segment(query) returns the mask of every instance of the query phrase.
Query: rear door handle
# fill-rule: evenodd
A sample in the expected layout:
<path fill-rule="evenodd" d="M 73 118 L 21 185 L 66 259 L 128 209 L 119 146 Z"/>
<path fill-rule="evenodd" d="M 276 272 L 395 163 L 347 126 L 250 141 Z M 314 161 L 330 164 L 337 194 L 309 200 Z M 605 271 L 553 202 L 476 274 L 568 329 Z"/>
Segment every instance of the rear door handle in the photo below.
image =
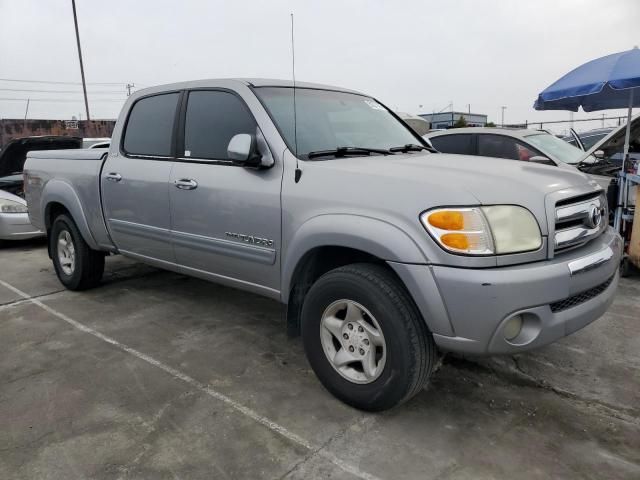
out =
<path fill-rule="evenodd" d="M 174 184 L 177 188 L 185 190 L 192 190 L 197 188 L 198 184 L 195 180 L 191 179 L 180 179 L 174 181 Z"/>
<path fill-rule="evenodd" d="M 104 177 L 108 180 L 115 182 L 119 182 L 122 180 L 122 176 L 119 173 L 113 172 L 109 173 Z"/>

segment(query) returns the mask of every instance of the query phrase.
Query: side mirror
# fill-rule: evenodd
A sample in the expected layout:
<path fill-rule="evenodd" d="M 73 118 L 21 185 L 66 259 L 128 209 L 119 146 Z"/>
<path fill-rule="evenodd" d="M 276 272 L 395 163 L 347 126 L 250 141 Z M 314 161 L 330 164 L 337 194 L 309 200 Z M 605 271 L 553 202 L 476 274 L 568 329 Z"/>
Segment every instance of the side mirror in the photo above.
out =
<path fill-rule="evenodd" d="M 553 161 L 546 157 L 538 155 L 539 156 L 534 156 L 530 157 L 528 161 L 530 162 L 543 164 L 552 165 L 556 165 Z"/>
<path fill-rule="evenodd" d="M 231 138 L 227 148 L 227 154 L 229 159 L 235 163 L 238 164 L 249 167 L 258 167 L 261 163 L 261 156 L 257 150 L 256 139 L 255 135 L 249 134 L 237 134 Z"/>
<path fill-rule="evenodd" d="M 598 159 L 604 159 L 605 154 L 603 150 L 596 150 L 593 154 L 594 157 Z"/>

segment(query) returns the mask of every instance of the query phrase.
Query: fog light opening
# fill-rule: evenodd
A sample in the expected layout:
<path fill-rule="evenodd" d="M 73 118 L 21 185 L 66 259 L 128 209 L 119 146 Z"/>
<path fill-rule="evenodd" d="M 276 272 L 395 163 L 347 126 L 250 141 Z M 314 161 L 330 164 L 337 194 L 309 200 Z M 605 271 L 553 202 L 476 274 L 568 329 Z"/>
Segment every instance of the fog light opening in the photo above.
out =
<path fill-rule="evenodd" d="M 523 321 L 522 315 L 515 315 L 506 322 L 503 331 L 504 336 L 507 341 L 513 341 L 520 333 L 522 331 Z"/>

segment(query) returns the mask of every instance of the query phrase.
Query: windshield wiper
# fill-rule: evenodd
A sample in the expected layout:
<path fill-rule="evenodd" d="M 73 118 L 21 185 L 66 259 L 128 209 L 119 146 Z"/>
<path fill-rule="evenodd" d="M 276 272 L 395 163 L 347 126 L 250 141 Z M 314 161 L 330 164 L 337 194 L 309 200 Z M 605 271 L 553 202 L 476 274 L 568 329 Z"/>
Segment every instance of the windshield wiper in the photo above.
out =
<path fill-rule="evenodd" d="M 394 152 L 401 152 L 406 153 L 410 151 L 417 151 L 426 150 L 431 152 L 433 150 L 426 146 L 415 144 L 407 144 L 403 146 L 394 147 L 390 148 L 389 151 Z"/>
<path fill-rule="evenodd" d="M 575 164 L 569 164 L 582 171 L 586 171 L 596 166 L 601 167 L 604 162 L 609 163 L 603 158 L 598 158 L 592 155 L 589 155 L 581 160 L 581 161 Z M 588 158 L 592 157 L 596 160 L 593 162 L 587 162 Z"/>
<path fill-rule="evenodd" d="M 368 155 L 375 153 L 385 155 L 393 154 L 390 150 L 364 147 L 343 147 L 327 150 L 321 150 L 309 152 L 306 156 L 310 159 L 325 156 L 344 157 L 348 155 Z"/>

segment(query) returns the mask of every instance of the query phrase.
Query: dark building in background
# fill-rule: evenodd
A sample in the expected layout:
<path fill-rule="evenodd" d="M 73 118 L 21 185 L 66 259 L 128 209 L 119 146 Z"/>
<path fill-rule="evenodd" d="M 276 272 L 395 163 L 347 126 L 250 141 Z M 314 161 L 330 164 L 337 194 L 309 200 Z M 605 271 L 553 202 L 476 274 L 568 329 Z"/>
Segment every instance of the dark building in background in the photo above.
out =
<path fill-rule="evenodd" d="M 115 124 L 115 120 L 44 120 L 0 119 L 0 146 L 6 145 L 11 139 L 32 136 L 56 135 L 80 137 L 83 138 L 94 138 L 111 137 Z"/>
<path fill-rule="evenodd" d="M 468 127 L 482 127 L 486 125 L 488 117 L 484 114 L 461 112 L 446 112 L 427 114 L 419 114 L 419 116 L 430 123 L 430 129 L 446 129 L 452 127 L 460 117 L 465 119 Z"/>

